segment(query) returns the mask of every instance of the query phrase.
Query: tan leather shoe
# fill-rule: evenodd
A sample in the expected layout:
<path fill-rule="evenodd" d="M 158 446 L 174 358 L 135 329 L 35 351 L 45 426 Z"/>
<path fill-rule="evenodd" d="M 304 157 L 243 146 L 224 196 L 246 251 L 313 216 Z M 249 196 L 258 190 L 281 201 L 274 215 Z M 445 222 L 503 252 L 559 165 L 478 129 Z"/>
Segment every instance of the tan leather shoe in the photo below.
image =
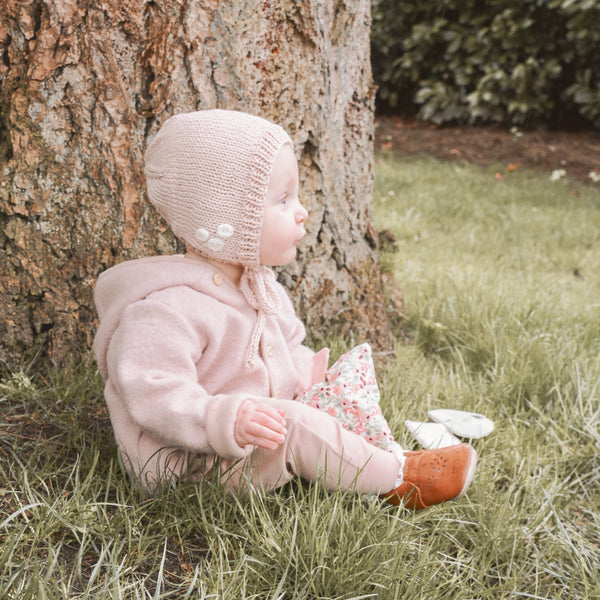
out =
<path fill-rule="evenodd" d="M 471 445 L 465 443 L 438 449 L 424 450 L 403 453 L 406 458 L 403 475 L 404 480 L 401 485 L 382 497 L 392 504 L 397 505 L 403 502 L 406 507 L 417 510 L 436 504 L 459 497 L 465 493 L 473 478 L 477 461 L 477 453 Z"/>

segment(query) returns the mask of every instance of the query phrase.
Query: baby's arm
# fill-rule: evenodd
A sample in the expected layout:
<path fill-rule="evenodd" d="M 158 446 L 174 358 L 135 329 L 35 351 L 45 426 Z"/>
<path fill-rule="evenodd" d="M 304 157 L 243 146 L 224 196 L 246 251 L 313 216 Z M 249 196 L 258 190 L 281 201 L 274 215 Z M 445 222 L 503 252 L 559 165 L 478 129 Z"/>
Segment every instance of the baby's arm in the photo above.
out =
<path fill-rule="evenodd" d="M 329 358 L 329 348 L 323 348 L 316 353 L 303 344 L 306 336 L 305 327 L 296 314 L 289 298 L 286 293 L 282 290 L 282 307 L 281 316 L 282 330 L 285 334 L 287 344 L 298 373 L 298 377 L 296 393 L 301 393 L 311 388 L 314 384 L 322 382 L 327 370 Z"/>
<path fill-rule="evenodd" d="M 235 432 L 239 408 L 249 399 L 248 393 L 210 395 L 198 381 L 196 365 L 201 359 L 206 342 L 196 328 L 192 327 L 182 314 L 163 302 L 147 299 L 131 305 L 124 311 L 119 326 L 113 335 L 107 356 L 107 364 L 110 382 L 115 388 L 131 420 L 165 446 L 177 447 L 204 453 L 214 453 L 231 458 L 243 458 L 253 449 L 237 443 Z"/>

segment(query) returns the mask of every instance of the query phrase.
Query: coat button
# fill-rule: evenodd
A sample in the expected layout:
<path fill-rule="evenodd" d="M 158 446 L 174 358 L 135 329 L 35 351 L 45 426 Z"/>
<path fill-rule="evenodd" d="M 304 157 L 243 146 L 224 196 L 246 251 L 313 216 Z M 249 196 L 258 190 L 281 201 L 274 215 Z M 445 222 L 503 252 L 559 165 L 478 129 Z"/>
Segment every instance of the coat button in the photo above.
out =
<path fill-rule="evenodd" d="M 269 345 L 266 348 L 266 353 L 268 357 L 272 357 L 273 355 L 273 347 Z"/>
<path fill-rule="evenodd" d="M 215 285 L 220 286 L 222 283 L 223 279 L 221 274 L 219 273 L 215 273 L 213 276 L 213 281 Z"/>
<path fill-rule="evenodd" d="M 277 389 L 275 394 L 276 398 L 280 398 L 281 394 L 281 390 L 279 389 Z"/>

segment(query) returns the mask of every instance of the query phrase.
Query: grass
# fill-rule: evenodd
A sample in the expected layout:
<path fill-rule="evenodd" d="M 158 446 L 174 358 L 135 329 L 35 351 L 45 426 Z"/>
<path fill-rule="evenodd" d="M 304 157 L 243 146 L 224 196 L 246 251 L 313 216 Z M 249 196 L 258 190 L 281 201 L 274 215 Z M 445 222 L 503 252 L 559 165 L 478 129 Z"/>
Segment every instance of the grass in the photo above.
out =
<path fill-rule="evenodd" d="M 600 599 L 600 191 L 526 171 L 496 182 L 492 171 L 422 159 L 398 162 L 392 157 L 378 157 L 374 208 L 378 226 L 393 231 L 399 251 L 383 255 L 384 268 L 394 273 L 405 295 L 406 317 L 395 358 L 380 375 L 383 407 L 400 441 L 408 448 L 415 445 L 403 425 L 405 419 L 424 420 L 430 407 L 473 409 L 490 417 L 497 427 L 489 437 L 474 442 L 481 459 L 474 483 L 464 499 L 416 513 L 383 506 L 375 499 L 325 493 L 316 486 L 297 482 L 265 497 L 253 493 L 247 500 L 225 494 L 214 481 L 195 486 L 183 482 L 153 498 L 145 498 L 126 484 L 103 406 L 101 382 L 90 360 L 69 371 L 35 369 L 34 365 L 4 374 L 0 388 L 0 599 L 51 598 L 205 598 L 234 599 L 358 598 L 450 600 L 513 598 Z"/>

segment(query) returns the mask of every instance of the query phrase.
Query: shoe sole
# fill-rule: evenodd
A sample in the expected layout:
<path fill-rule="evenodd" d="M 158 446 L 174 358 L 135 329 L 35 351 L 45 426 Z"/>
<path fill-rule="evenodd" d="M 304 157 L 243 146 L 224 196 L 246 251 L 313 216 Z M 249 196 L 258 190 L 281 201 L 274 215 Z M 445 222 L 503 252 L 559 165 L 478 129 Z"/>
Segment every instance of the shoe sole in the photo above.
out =
<path fill-rule="evenodd" d="M 465 494 L 471 483 L 474 477 L 475 472 L 477 463 L 477 453 L 473 447 L 471 447 L 471 457 L 465 481 L 461 490 L 455 498 L 459 498 Z"/>

